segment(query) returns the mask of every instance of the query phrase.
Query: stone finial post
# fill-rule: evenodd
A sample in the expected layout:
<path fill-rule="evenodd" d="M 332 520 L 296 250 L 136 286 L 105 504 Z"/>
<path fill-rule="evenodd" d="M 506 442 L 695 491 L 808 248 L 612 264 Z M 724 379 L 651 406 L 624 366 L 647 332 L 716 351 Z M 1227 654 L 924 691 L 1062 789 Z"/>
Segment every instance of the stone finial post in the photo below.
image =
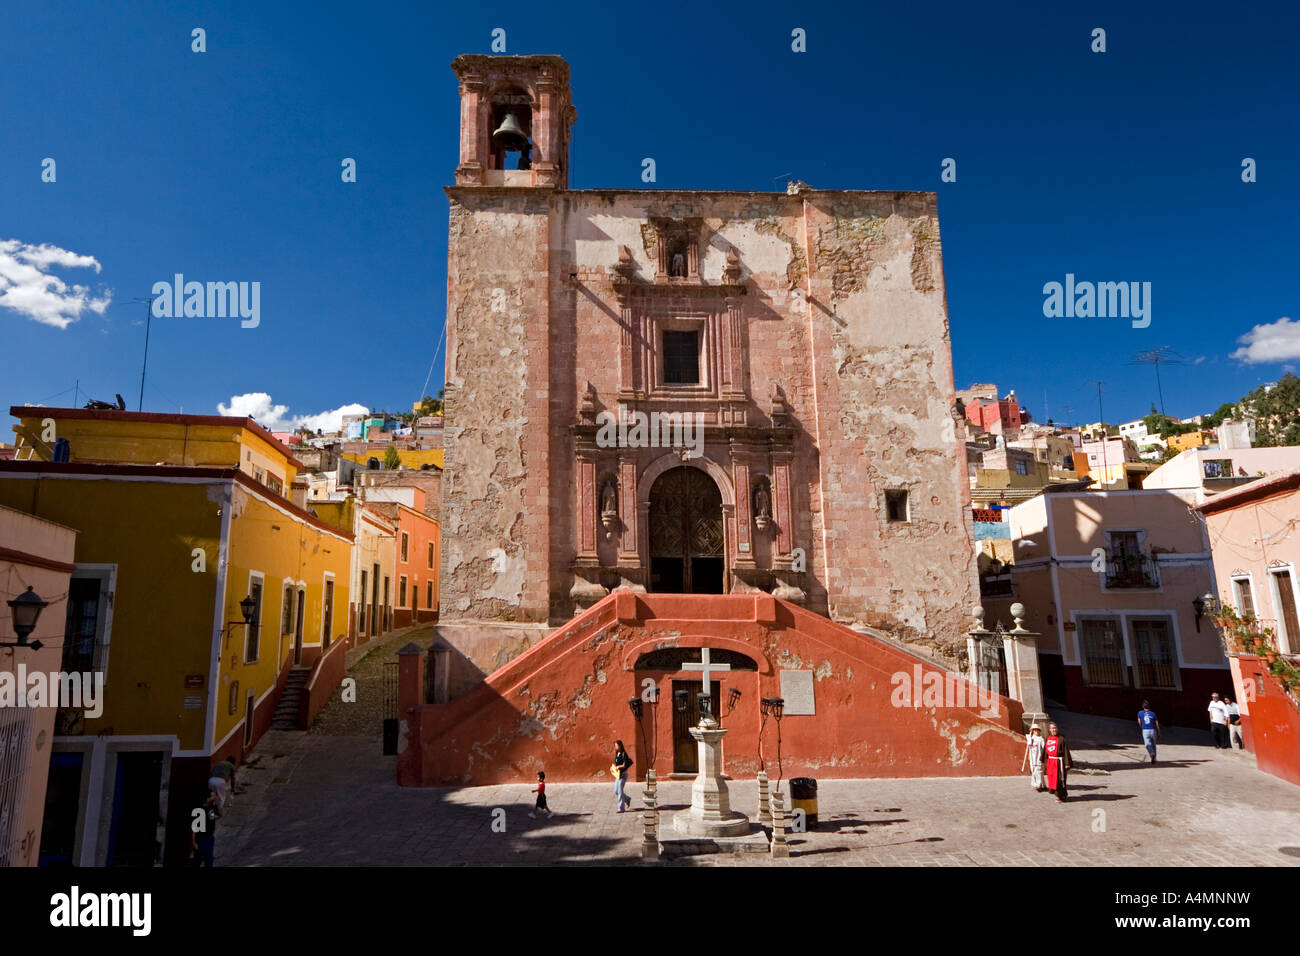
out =
<path fill-rule="evenodd" d="M 783 804 L 783 794 L 779 791 L 772 794 L 773 818 L 772 840 L 770 848 L 771 858 L 789 858 L 789 850 L 785 834 L 785 814 Z"/>
<path fill-rule="evenodd" d="M 992 634 L 983 625 L 985 611 L 982 606 L 976 605 L 970 610 L 976 624 L 968 634 L 967 642 L 968 672 L 967 678 L 970 684 L 976 687 L 981 686 L 980 662 L 981 658 L 980 647 L 983 640 Z"/>
<path fill-rule="evenodd" d="M 757 820 L 761 824 L 771 824 L 773 820 L 770 803 L 769 784 L 769 779 L 765 770 L 758 773 L 758 794 L 759 804 Z"/>
<path fill-rule="evenodd" d="M 1017 601 L 1010 609 L 1016 627 L 1004 634 L 1004 651 L 1009 685 L 1008 696 L 1021 702 L 1024 709 L 1022 730 L 1026 731 L 1037 722 L 1045 731 L 1049 718 L 1045 711 L 1037 650 L 1040 634 L 1023 628 L 1025 606 Z"/>
<path fill-rule="evenodd" d="M 657 796 L 653 786 L 652 777 L 643 791 L 643 822 L 642 859 L 658 859 L 659 855 L 658 829 L 656 804 Z"/>

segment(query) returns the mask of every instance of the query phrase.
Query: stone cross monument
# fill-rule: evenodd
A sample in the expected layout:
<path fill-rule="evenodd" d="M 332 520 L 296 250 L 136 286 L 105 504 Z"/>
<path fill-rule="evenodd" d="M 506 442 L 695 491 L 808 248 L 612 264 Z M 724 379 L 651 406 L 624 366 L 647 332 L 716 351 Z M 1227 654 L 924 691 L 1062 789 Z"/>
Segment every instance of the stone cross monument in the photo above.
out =
<path fill-rule="evenodd" d="M 749 833 L 749 817 L 730 808 L 728 789 L 721 772 L 721 742 L 727 731 L 721 728 L 708 704 L 704 702 L 699 725 L 688 730 L 698 746 L 698 774 L 692 786 L 691 807 L 674 815 L 674 829 L 683 835 L 712 838 L 744 836 Z M 685 663 L 682 669 L 702 671 L 703 691 L 702 702 L 710 701 L 712 673 L 730 671 L 730 665 L 711 663 L 710 648 L 704 647 L 701 663 Z"/>

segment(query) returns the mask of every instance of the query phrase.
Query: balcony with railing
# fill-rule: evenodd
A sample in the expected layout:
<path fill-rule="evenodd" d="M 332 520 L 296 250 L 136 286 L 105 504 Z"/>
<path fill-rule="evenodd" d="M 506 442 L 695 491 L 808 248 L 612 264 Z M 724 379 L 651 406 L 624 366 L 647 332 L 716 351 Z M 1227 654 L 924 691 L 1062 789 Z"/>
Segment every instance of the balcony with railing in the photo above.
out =
<path fill-rule="evenodd" d="M 1160 586 L 1158 566 L 1154 558 L 1148 555 L 1117 552 L 1108 552 L 1106 557 L 1105 580 L 1107 589 L 1154 589 Z"/>

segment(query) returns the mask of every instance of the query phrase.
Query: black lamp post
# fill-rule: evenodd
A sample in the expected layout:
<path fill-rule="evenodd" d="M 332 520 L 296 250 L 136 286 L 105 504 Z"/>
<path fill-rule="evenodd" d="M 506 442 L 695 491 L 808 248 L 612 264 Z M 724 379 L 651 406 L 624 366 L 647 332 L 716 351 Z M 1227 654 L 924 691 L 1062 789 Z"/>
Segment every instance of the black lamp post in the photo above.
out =
<path fill-rule="evenodd" d="M 252 625 L 256 611 L 257 603 L 249 594 L 238 603 L 244 620 L 227 622 L 224 631 L 228 634 L 230 628 L 234 626 L 242 625 L 247 627 Z"/>
<path fill-rule="evenodd" d="M 634 697 L 627 702 L 639 729 L 642 746 L 642 753 L 648 755 L 644 725 L 642 720 L 643 710 L 643 701 L 638 697 Z"/>
<path fill-rule="evenodd" d="M 783 717 L 784 703 L 784 698 L 777 697 L 770 700 L 771 711 L 777 722 L 778 744 L 778 778 L 776 791 L 780 793 L 780 783 L 783 776 L 782 763 L 782 754 L 781 749 L 782 739 L 780 725 Z"/>
<path fill-rule="evenodd" d="M 32 586 L 28 586 L 27 590 L 7 603 L 11 611 L 12 625 L 17 637 L 17 642 L 0 642 L 0 646 L 19 647 L 27 647 L 38 651 L 43 645 L 39 640 L 28 643 L 27 638 L 32 632 L 42 612 L 49 604 L 35 593 Z"/>
<path fill-rule="evenodd" d="M 649 756 L 649 769 L 653 771 L 657 757 L 657 706 L 659 702 L 659 692 L 657 684 L 647 689 L 648 702 L 650 706 L 651 738 L 651 748 Z"/>
<path fill-rule="evenodd" d="M 1196 631 L 1199 633 L 1201 620 L 1208 608 L 1213 611 L 1216 600 L 1214 595 L 1207 592 L 1205 595 L 1195 598 L 1192 602 L 1194 613 Z"/>

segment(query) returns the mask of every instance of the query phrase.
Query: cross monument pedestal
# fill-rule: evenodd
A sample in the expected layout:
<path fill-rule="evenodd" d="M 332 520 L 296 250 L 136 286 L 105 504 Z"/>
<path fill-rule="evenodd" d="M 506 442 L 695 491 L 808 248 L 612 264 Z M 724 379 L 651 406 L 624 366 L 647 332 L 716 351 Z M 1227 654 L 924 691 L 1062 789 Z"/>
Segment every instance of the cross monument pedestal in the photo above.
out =
<path fill-rule="evenodd" d="M 711 673 L 730 671 L 730 664 L 711 664 L 709 647 L 702 649 L 702 663 L 685 663 L 684 669 L 702 671 L 703 694 L 700 698 L 703 712 L 699 724 L 688 731 L 697 742 L 699 771 L 692 787 L 691 807 L 675 814 L 673 825 L 675 831 L 690 836 L 711 838 L 744 836 L 749 833 L 750 823 L 747 816 L 730 808 L 728 787 L 722 776 L 721 759 L 721 743 L 728 731 L 722 729 L 709 709 Z"/>

